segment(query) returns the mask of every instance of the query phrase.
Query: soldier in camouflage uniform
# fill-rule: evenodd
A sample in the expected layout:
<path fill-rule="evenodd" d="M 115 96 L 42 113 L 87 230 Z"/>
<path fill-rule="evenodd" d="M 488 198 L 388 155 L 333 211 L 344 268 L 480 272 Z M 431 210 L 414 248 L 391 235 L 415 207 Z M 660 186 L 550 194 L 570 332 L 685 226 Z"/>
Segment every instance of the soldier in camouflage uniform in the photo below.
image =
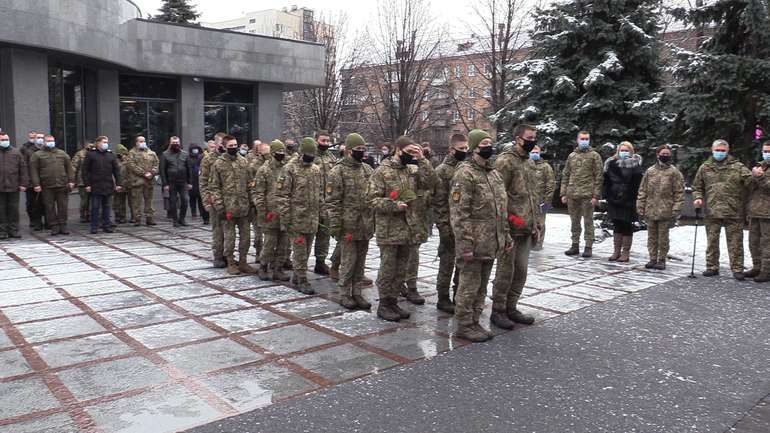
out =
<path fill-rule="evenodd" d="M 545 223 L 547 212 L 552 206 L 553 195 L 555 191 L 555 177 L 553 169 L 548 162 L 541 158 L 541 148 L 537 145 L 530 153 L 530 159 L 534 160 L 537 180 L 536 192 L 538 199 L 540 213 L 538 214 L 537 223 L 541 229 L 539 239 L 532 249 L 538 251 L 542 250 L 545 236 Z"/>
<path fill-rule="evenodd" d="M 159 160 L 155 152 L 149 149 L 144 136 L 138 136 L 135 140 L 135 145 L 129 152 L 124 164 L 126 170 L 130 175 L 132 180 L 130 184 L 131 192 L 131 206 L 135 214 L 135 226 L 141 225 L 142 218 L 146 216 L 146 225 L 157 225 L 154 221 L 153 195 L 154 185 L 154 178 L 159 172 Z"/>
<path fill-rule="evenodd" d="M 269 146 L 264 143 L 260 140 L 255 140 L 253 147 L 247 157 L 247 160 L 249 164 L 250 178 L 252 181 L 252 189 L 254 185 L 253 181 L 259 168 L 268 160 L 269 154 Z M 263 243 L 263 238 L 262 229 L 258 219 L 256 217 L 256 210 L 252 205 L 252 226 L 254 234 L 253 245 L 255 249 L 255 263 L 259 264 L 260 257 Z"/>
<path fill-rule="evenodd" d="M 340 246 L 341 265 L 338 285 L 341 305 L 348 309 L 358 309 L 369 310 L 372 306 L 361 294 L 361 286 L 357 283 L 364 277 L 364 267 L 369 241 L 373 235 L 373 213 L 366 196 L 369 181 L 373 170 L 369 165 L 362 163 L 366 147 L 364 139 L 357 133 L 347 135 L 345 142 L 347 151 L 343 159 L 331 170 L 327 183 L 327 190 L 325 207 L 329 216 L 329 228 Z"/>
<path fill-rule="evenodd" d="M 719 244 L 721 228 L 725 227 L 731 269 L 736 280 L 746 279 L 743 272 L 744 259 L 743 248 L 744 196 L 748 185 L 751 181 L 752 174 L 739 160 L 728 155 L 730 145 L 724 140 L 716 140 L 712 145 L 712 156 L 698 168 L 693 184 L 694 192 L 694 207 L 699 208 L 706 205 L 705 223 L 707 237 L 706 268 L 702 275 L 709 277 L 719 275 Z"/>
<path fill-rule="evenodd" d="M 474 130 L 469 133 L 469 160 L 460 164 L 457 168 L 453 177 L 449 201 L 451 224 L 454 234 L 457 263 L 460 274 L 458 290 L 455 299 L 455 317 L 457 324 L 457 336 L 473 342 L 481 342 L 491 339 L 493 334 L 481 326 L 479 322 L 484 306 L 488 283 L 495 259 L 512 248 L 507 219 L 507 198 L 504 181 L 489 159 L 493 154 L 492 139 L 485 131 Z"/>
<path fill-rule="evenodd" d="M 495 162 L 495 168 L 503 181 L 503 186 L 507 194 L 507 204 L 510 235 L 512 239 L 512 251 L 503 253 L 498 261 L 493 289 L 493 310 L 491 318 L 492 323 L 503 329 L 512 329 L 515 323 L 532 324 L 535 318 L 523 313 L 516 308 L 526 281 L 529 255 L 532 244 L 540 239 L 540 228 L 537 221 L 539 213 L 539 197 L 536 191 L 537 186 L 536 167 L 529 154 L 536 145 L 537 134 L 534 127 L 527 125 L 519 125 L 513 130 L 514 144 L 498 156 Z M 482 137 L 487 140 L 487 136 L 470 136 L 471 143 Z"/>
<path fill-rule="evenodd" d="M 433 193 L 437 179 L 435 172 L 429 160 L 420 153 L 417 157 L 416 164 L 417 171 L 411 174 L 416 178 L 416 192 L 417 197 L 411 205 L 415 211 L 417 219 L 421 224 L 417 227 L 415 242 L 411 244 L 404 281 L 401 290 L 401 296 L 405 297 L 410 303 L 417 305 L 423 305 L 426 301 L 418 292 L 417 288 L 420 254 L 419 250 L 421 245 L 427 241 L 431 234 L 432 217 L 431 206 Z"/>
<path fill-rule="evenodd" d="M 225 152 L 222 140 L 226 134 L 220 132 L 215 134 L 213 142 L 208 152 L 201 162 L 199 176 L 199 187 L 201 196 L 204 206 L 210 215 L 210 221 L 212 229 L 212 244 L 213 266 L 216 268 L 225 268 L 227 264 L 224 258 L 224 238 L 223 225 L 220 219 L 220 215 L 213 210 L 213 199 L 208 186 L 213 165 Z"/>
<path fill-rule="evenodd" d="M 326 130 L 321 130 L 316 132 L 316 137 L 318 148 L 318 152 L 314 163 L 320 168 L 322 179 L 322 199 L 325 200 L 329 173 L 337 162 L 336 158 L 332 153 L 328 151 L 332 143 L 331 142 L 330 134 Z M 328 231 L 329 224 L 328 217 L 328 211 L 322 210 L 319 228 L 315 238 L 314 252 L 316 257 L 314 272 L 320 275 L 329 275 L 329 268 L 325 262 L 326 257 L 328 253 L 330 242 L 330 235 Z"/>
<path fill-rule="evenodd" d="M 656 152 L 658 162 L 647 170 L 642 179 L 637 199 L 637 210 L 639 217 L 647 223 L 649 262 L 644 266 L 648 269 L 657 269 L 664 270 L 669 248 L 669 230 L 671 223 L 675 221 L 679 215 L 684 201 L 684 178 L 680 171 L 671 164 L 672 152 L 666 144 L 658 148 Z"/>
<path fill-rule="evenodd" d="M 418 159 L 422 157 L 421 148 L 407 137 L 400 137 L 395 144 L 395 152 L 392 158 L 385 160 L 372 175 L 369 184 L 367 198 L 375 213 L 375 230 L 378 247 L 380 248 L 380 266 L 377 279 L 380 301 L 377 311 L 379 317 L 388 321 L 396 321 L 409 318 L 410 314 L 398 306 L 397 300 L 404 283 L 404 276 L 407 271 L 410 253 L 419 242 L 418 238 L 425 230 L 425 222 L 421 220 L 421 214 L 412 201 L 418 188 Z"/>
<path fill-rule="evenodd" d="M 90 194 L 86 190 L 83 182 L 81 168 L 87 152 L 95 147 L 93 143 L 89 141 L 78 151 L 75 154 L 72 158 L 71 163 L 74 171 L 80 199 L 80 222 L 83 223 L 89 222 L 90 216 Z"/>
<path fill-rule="evenodd" d="M 603 182 L 603 165 L 601 156 L 590 147 L 590 133 L 581 130 L 577 137 L 578 147 L 569 155 L 562 173 L 560 193 L 562 203 L 566 204 L 571 219 L 572 247 L 564 253 L 570 256 L 579 255 L 579 243 L 581 231 L 581 219 L 582 219 L 585 231 L 585 246 L 583 257 L 591 257 L 594 238 L 593 209 L 600 199 Z"/>
<path fill-rule="evenodd" d="M 213 213 L 219 215 L 219 222 L 223 224 L 224 244 L 223 254 L 226 260 L 228 274 L 237 275 L 241 273 L 254 274 L 255 270 L 247 264 L 247 256 L 250 244 L 250 210 L 252 201 L 248 164 L 245 158 L 238 154 L 239 146 L 236 138 L 228 135 L 224 137 L 222 141 L 226 149 L 226 154 L 217 159 L 212 166 L 207 187 L 212 203 Z M 238 230 L 238 241 L 239 262 L 235 262 L 234 258 L 236 226 Z"/>
<path fill-rule="evenodd" d="M 122 144 L 118 144 L 116 151 L 116 157 L 121 175 L 121 185 L 122 189 L 120 192 L 116 192 L 113 198 L 114 202 L 114 206 L 115 220 L 117 224 L 121 224 L 126 223 L 127 209 L 126 205 L 128 200 L 129 194 L 127 186 L 131 182 L 126 179 L 125 159 L 128 153 L 128 149 Z M 133 209 L 131 211 L 133 215 Z"/>
<path fill-rule="evenodd" d="M 277 193 L 284 188 L 281 180 L 286 162 L 286 150 L 284 144 L 279 140 L 273 140 L 270 145 L 270 151 L 271 159 L 260 167 L 254 180 L 255 187 L 254 194 L 254 205 L 264 236 L 263 247 L 260 258 L 259 278 L 263 280 L 288 281 L 289 277 L 283 271 L 283 265 L 287 259 L 288 253 L 288 238 L 285 216 L 278 214 L 278 207 Z"/>
<path fill-rule="evenodd" d="M 277 213 L 286 227 L 293 250 L 293 273 L 292 282 L 298 290 L 305 294 L 314 294 L 306 275 L 308 258 L 315 234 L 318 230 L 320 216 L 323 204 L 322 189 L 323 180 L 320 168 L 314 164 L 317 151 L 317 146 L 313 138 L 307 137 L 300 141 L 300 156 L 286 165 L 277 183 L 282 187 L 276 191 Z"/>
<path fill-rule="evenodd" d="M 750 220 L 750 249 L 754 268 L 745 275 L 752 278 L 756 283 L 770 282 L 770 141 L 764 143 L 762 150 L 763 161 L 752 169 L 753 178 L 749 187 L 750 191 L 748 213 Z"/>
<path fill-rule="evenodd" d="M 455 258 L 455 240 L 451 225 L 449 206 L 449 194 L 452 184 L 452 179 L 459 164 L 466 159 L 468 148 L 468 140 L 463 134 L 456 134 L 451 137 L 449 153 L 435 170 L 437 180 L 432 205 L 436 224 L 439 234 L 439 245 L 438 249 L 439 265 L 436 288 L 438 296 L 437 309 L 454 315 L 454 302 L 449 295 L 450 283 L 453 283 L 454 292 L 456 292 L 460 272 L 454 268 Z"/>

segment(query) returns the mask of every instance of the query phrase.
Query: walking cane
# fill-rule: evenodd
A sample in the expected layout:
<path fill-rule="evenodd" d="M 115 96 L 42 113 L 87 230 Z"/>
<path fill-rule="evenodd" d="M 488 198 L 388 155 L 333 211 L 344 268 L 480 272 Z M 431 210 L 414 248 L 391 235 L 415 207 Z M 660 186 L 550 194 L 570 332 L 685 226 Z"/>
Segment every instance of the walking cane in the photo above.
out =
<path fill-rule="evenodd" d="M 694 271 L 695 261 L 695 256 L 697 243 L 698 221 L 700 218 L 701 208 L 695 208 L 695 232 L 694 239 L 692 256 L 691 271 L 689 278 L 696 278 Z"/>

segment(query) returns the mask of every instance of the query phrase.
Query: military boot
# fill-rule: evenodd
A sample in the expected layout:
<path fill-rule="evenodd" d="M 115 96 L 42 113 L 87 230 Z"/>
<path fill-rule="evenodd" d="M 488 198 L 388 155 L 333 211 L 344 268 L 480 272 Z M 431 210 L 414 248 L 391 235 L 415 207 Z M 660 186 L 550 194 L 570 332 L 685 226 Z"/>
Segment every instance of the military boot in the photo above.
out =
<path fill-rule="evenodd" d="M 153 218 L 152 217 L 148 217 L 146 220 L 146 225 L 150 226 L 154 226 L 158 224 L 156 223 L 155 223 Z"/>
<path fill-rule="evenodd" d="M 770 282 L 770 272 L 761 272 L 754 277 L 754 282 L 759 283 L 763 283 Z"/>
<path fill-rule="evenodd" d="M 614 239 L 614 251 L 612 255 L 608 259 L 608 261 L 616 261 L 620 258 L 623 240 L 623 236 L 615 232 L 613 239 Z"/>
<path fill-rule="evenodd" d="M 268 281 L 272 280 L 272 276 L 270 273 L 267 265 L 262 265 L 257 269 L 259 279 L 263 281 Z"/>
<path fill-rule="evenodd" d="M 408 319 L 411 315 L 411 313 L 406 310 L 402 308 L 398 305 L 398 298 L 393 298 L 397 300 L 394 302 L 393 309 L 399 314 L 401 319 Z"/>
<path fill-rule="evenodd" d="M 646 263 L 644 267 L 647 269 L 655 269 L 655 267 L 657 264 L 657 259 L 653 257 L 650 257 L 650 260 Z"/>
<path fill-rule="evenodd" d="M 335 282 L 339 280 L 339 268 L 331 267 L 329 271 L 329 277 Z"/>
<path fill-rule="evenodd" d="M 665 270 L 666 268 L 666 261 L 664 260 L 658 260 L 654 267 L 654 269 L 659 270 Z"/>
<path fill-rule="evenodd" d="M 579 243 L 573 243 L 571 247 L 571 248 L 566 251 L 565 250 L 565 255 L 570 256 L 575 256 L 579 254 L 580 252 L 579 247 Z"/>
<path fill-rule="evenodd" d="M 401 317 L 400 313 L 394 307 L 396 304 L 396 298 L 390 297 L 385 297 L 380 300 L 379 305 L 377 309 L 377 316 L 387 321 L 394 322 L 400 321 Z"/>
<path fill-rule="evenodd" d="M 503 311 L 493 310 L 490 318 L 490 322 L 499 328 L 509 330 L 514 329 L 515 324 L 508 317 L 507 313 Z"/>
<path fill-rule="evenodd" d="M 485 328 L 477 321 L 478 322 L 475 322 L 473 326 L 480 330 L 483 333 L 487 335 L 487 341 L 492 339 L 496 335 L 492 331 Z"/>
<path fill-rule="evenodd" d="M 535 320 L 534 316 L 524 313 L 514 307 L 515 308 L 508 308 L 507 314 L 509 319 L 515 323 L 529 325 L 534 324 Z"/>
<path fill-rule="evenodd" d="M 306 276 L 304 275 L 299 275 L 297 277 L 295 286 L 297 290 L 306 295 L 311 295 L 316 294 L 314 290 L 311 286 Z"/>
<path fill-rule="evenodd" d="M 221 257 L 219 258 L 215 258 L 213 261 L 213 267 L 216 268 L 226 268 L 227 266 L 227 264 L 223 257 L 222 259 Z"/>
<path fill-rule="evenodd" d="M 283 263 L 282 268 L 282 269 L 291 270 L 293 270 L 293 264 L 290 259 L 288 259 Z"/>
<path fill-rule="evenodd" d="M 745 279 L 745 274 L 742 272 L 734 272 L 733 274 L 733 278 L 738 281 L 744 281 Z"/>
<path fill-rule="evenodd" d="M 591 258 L 592 256 L 592 247 L 590 246 L 585 246 L 584 250 L 581 256 L 584 258 Z"/>
<path fill-rule="evenodd" d="M 422 305 L 425 303 L 425 299 L 418 293 L 416 287 L 404 287 L 401 291 L 401 295 L 407 299 L 411 303 L 417 305 Z"/>
<path fill-rule="evenodd" d="M 708 269 L 704 271 L 703 271 L 702 275 L 705 277 L 712 277 L 720 275 L 718 270 Z"/>
<path fill-rule="evenodd" d="M 622 239 L 622 244 L 621 253 L 617 261 L 620 262 L 629 262 L 630 258 L 630 251 L 632 244 L 633 236 L 628 235 L 624 235 Z"/>
<path fill-rule="evenodd" d="M 349 310 L 354 310 L 358 308 L 358 305 L 356 301 L 350 293 L 349 289 L 341 290 L 339 301 L 340 305 Z"/>
<path fill-rule="evenodd" d="M 353 299 L 356 303 L 359 309 L 364 310 L 370 310 L 371 308 L 371 303 L 366 300 L 362 295 L 358 294 L 354 294 L 352 297 Z"/>
<path fill-rule="evenodd" d="M 456 336 L 474 343 L 487 341 L 489 338 L 488 334 L 478 327 L 473 323 L 467 324 L 458 324 Z"/>
<path fill-rule="evenodd" d="M 237 263 L 232 259 L 228 259 L 227 272 L 228 274 L 233 275 L 239 275 L 242 273 L 241 272 Z"/>
<path fill-rule="evenodd" d="M 241 272 L 245 274 L 254 274 L 256 273 L 256 269 L 250 266 L 247 262 L 248 257 L 244 255 L 240 257 L 238 267 L 240 271 Z"/>
<path fill-rule="evenodd" d="M 314 267 L 314 273 L 318 274 L 319 275 L 329 275 L 330 268 L 325 264 L 324 259 L 320 259 L 316 258 L 316 263 Z"/>
<path fill-rule="evenodd" d="M 284 272 L 281 265 L 276 263 L 273 267 L 272 278 L 273 281 L 289 281 L 290 277 L 285 273 Z"/>
<path fill-rule="evenodd" d="M 446 294 L 439 294 L 437 303 L 436 308 L 441 311 L 450 314 L 454 314 L 455 306 L 449 297 L 448 293 Z"/>
<path fill-rule="evenodd" d="M 760 273 L 761 272 L 759 267 L 758 266 L 754 266 L 752 269 L 744 273 L 744 276 L 747 278 L 753 278 L 757 277 Z"/>

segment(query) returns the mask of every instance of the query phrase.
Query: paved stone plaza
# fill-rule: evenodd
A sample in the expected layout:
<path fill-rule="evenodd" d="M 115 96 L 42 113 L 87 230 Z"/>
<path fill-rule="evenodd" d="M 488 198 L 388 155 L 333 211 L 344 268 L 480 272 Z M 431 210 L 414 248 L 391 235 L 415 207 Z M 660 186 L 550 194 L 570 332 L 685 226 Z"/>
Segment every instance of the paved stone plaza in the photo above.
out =
<path fill-rule="evenodd" d="M 413 318 L 398 324 L 381 321 L 371 312 L 347 312 L 334 302 L 334 282 L 310 273 L 317 296 L 306 296 L 290 288 L 250 276 L 228 276 L 223 270 L 210 268 L 209 229 L 196 221 L 189 228 L 175 229 L 164 221 L 155 228 L 122 226 L 115 234 L 90 235 L 82 224 L 74 226 L 72 236 L 26 238 L 0 246 L 0 433 L 54 432 L 172 432 L 217 420 L 416 361 L 429 363 L 434 356 L 468 345 L 453 336 L 453 318 L 435 309 L 435 289 L 437 236 L 422 247 L 419 291 L 429 299 L 424 307 L 407 306 Z M 530 274 L 521 309 L 536 315 L 539 322 L 669 282 L 688 274 L 693 227 L 675 228 L 671 255 L 687 258 L 684 262 L 670 260 L 668 271 L 644 272 L 646 232 L 638 233 L 631 264 L 607 263 L 609 241 L 596 246 L 594 259 L 572 259 L 561 254 L 569 244 L 568 217 L 551 215 L 545 251 L 532 252 Z M 372 242 L 366 274 L 375 280 L 379 251 Z M 697 269 L 703 266 L 704 233 L 701 228 Z M 363 292 L 370 301 L 376 301 L 376 289 Z M 468 349 L 483 350 L 483 344 Z"/>

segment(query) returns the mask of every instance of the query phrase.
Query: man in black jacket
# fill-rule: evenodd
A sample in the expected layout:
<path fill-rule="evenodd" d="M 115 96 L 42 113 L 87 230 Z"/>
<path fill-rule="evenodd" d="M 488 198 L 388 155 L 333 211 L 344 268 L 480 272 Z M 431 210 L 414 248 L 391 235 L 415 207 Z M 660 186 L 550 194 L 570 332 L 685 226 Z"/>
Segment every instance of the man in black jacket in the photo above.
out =
<path fill-rule="evenodd" d="M 99 215 L 101 211 L 101 225 L 103 230 L 108 233 L 113 233 L 113 228 L 110 220 L 111 208 L 110 204 L 113 192 L 122 192 L 120 168 L 116 156 L 109 148 L 109 139 L 105 136 L 101 136 L 95 139 L 95 149 L 87 151 L 82 168 L 82 176 L 86 191 L 91 194 L 91 214 L 90 221 L 92 234 L 96 234 L 99 226 Z"/>
<path fill-rule="evenodd" d="M 183 226 L 187 226 L 185 219 L 188 205 L 187 194 L 192 188 L 190 161 L 188 153 L 182 150 L 179 137 L 174 136 L 170 138 L 169 147 L 162 155 L 160 163 L 160 173 L 164 191 L 170 193 L 169 202 L 169 213 L 173 221 L 174 227 Z"/>

